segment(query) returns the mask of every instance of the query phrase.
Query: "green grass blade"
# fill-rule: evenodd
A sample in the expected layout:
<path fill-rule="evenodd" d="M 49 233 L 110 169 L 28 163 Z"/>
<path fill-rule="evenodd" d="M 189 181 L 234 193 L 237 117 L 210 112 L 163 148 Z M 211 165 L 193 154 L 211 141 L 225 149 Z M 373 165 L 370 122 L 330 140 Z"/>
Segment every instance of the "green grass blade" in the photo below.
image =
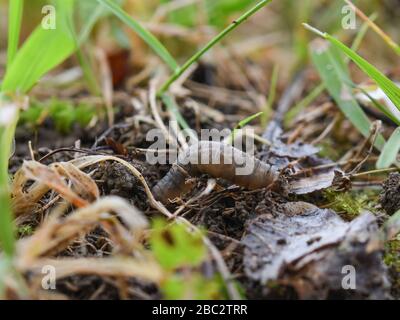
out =
<path fill-rule="evenodd" d="M 28 39 L 18 53 L 6 72 L 0 95 L 0 108 L 3 111 L 11 105 L 15 108 L 15 112 L 7 112 L 1 116 L 4 123 L 0 123 L 0 172 L 0 240 L 4 251 L 8 256 L 12 256 L 14 252 L 14 228 L 10 197 L 8 169 L 9 158 L 14 134 L 18 119 L 19 107 L 18 99 L 13 98 L 6 99 L 4 93 L 7 92 L 13 93 L 9 96 L 14 97 L 16 93 L 25 93 L 48 71 L 61 62 L 74 51 L 75 46 L 72 34 L 72 17 L 74 0 L 56 0 L 55 3 L 57 11 L 57 26 L 56 30 L 46 30 L 40 25 Z M 4 118 L 5 116 L 10 117 L 5 122 Z"/>
<path fill-rule="evenodd" d="M 357 52 L 360 47 L 363 40 L 368 31 L 370 26 L 368 22 L 364 22 L 357 34 L 352 44 L 351 49 L 356 52 Z M 375 13 L 368 17 L 369 21 L 373 22 L 377 17 L 378 15 Z"/>
<path fill-rule="evenodd" d="M 387 168 L 391 166 L 392 164 L 396 162 L 396 159 L 398 154 L 400 150 L 400 128 L 397 128 L 393 133 L 388 141 L 385 145 L 381 153 L 377 163 L 377 168 L 380 169 Z"/>
<path fill-rule="evenodd" d="M 218 43 L 227 35 L 254 14 L 271 2 L 273 0 L 262 0 L 248 11 L 241 16 L 232 23 L 203 47 L 203 48 L 196 53 L 166 81 L 162 86 L 159 91 L 158 95 L 160 96 L 169 89 L 172 83 L 174 83 L 189 67 L 195 63 L 207 52 Z"/>
<path fill-rule="evenodd" d="M 261 124 L 264 128 L 265 127 L 272 113 L 273 105 L 274 104 L 277 91 L 278 78 L 279 74 L 279 66 L 276 64 L 273 69 L 270 82 L 270 87 L 266 104 L 263 109 L 263 113 L 261 119 Z"/>
<path fill-rule="evenodd" d="M 320 75 L 322 80 L 330 94 L 334 99 L 341 110 L 357 129 L 360 132 L 366 137 L 369 137 L 370 133 L 371 123 L 367 116 L 361 108 L 353 96 L 351 87 L 347 84 L 351 82 L 348 69 L 344 59 L 339 50 L 328 41 L 318 40 L 318 42 L 314 42 L 312 48 L 311 53 L 313 61 Z M 378 136 L 375 145 L 378 149 L 382 149 L 385 142 L 382 136 Z"/>
<path fill-rule="evenodd" d="M 7 92 L 17 92 L 24 93 L 28 92 L 43 75 L 59 64 L 74 52 L 76 48 L 75 42 L 72 30 L 72 17 L 74 0 L 55 0 L 57 16 L 57 28 L 53 30 L 44 29 L 42 26 L 38 26 L 21 48 L 10 67 L 7 71 L 2 86 L 2 91 Z"/>
<path fill-rule="evenodd" d="M 198 140 L 198 138 L 192 131 L 190 127 L 186 121 L 183 117 L 179 110 L 179 108 L 175 100 L 171 95 L 167 94 L 164 94 L 160 97 L 167 108 L 175 117 L 181 128 L 187 132 L 194 141 Z"/>
<path fill-rule="evenodd" d="M 18 116 L 18 106 L 0 93 L 0 110 L 1 114 L 0 116 L 1 120 L 0 127 L 0 172 L 0 240 L 1 246 L 7 256 L 12 257 L 15 245 L 13 215 L 12 216 L 10 195 L 8 170 L 9 160 L 9 156 L 11 152 L 11 148 Z M 11 112 L 10 108 L 14 108 L 15 112 Z M 4 111 L 7 107 L 8 112 Z M 3 118 L 8 117 L 6 120 Z"/>
<path fill-rule="evenodd" d="M 300 112 L 312 103 L 324 92 L 325 88 L 325 84 L 321 83 L 316 87 L 307 95 L 299 102 L 292 108 L 289 111 L 285 116 L 284 122 L 287 127 Z"/>
<path fill-rule="evenodd" d="M 241 129 L 255 119 L 263 115 L 265 113 L 263 112 L 258 112 L 258 113 L 251 115 L 248 117 L 240 121 L 233 130 L 228 140 L 230 144 L 233 140 L 234 141 L 237 131 Z"/>
<path fill-rule="evenodd" d="M 365 89 L 361 88 L 359 88 L 364 95 L 370 100 L 375 107 L 376 108 L 384 114 L 395 123 L 399 126 L 400 126 L 400 119 L 397 117 L 378 101 L 371 96 Z"/>
<path fill-rule="evenodd" d="M 109 11 L 108 13 L 106 8 L 100 4 L 95 0 L 91 0 L 91 2 L 84 3 L 84 2 L 79 3 L 78 8 L 81 12 L 82 17 L 81 18 L 84 22 L 79 34 L 79 43 L 82 44 L 88 39 L 94 27 L 99 20 L 99 19 L 103 18 L 107 16 L 107 14 L 111 14 Z"/>
<path fill-rule="evenodd" d="M 9 2 L 9 14 L 8 35 L 8 39 L 7 60 L 7 64 L 9 67 L 12 63 L 18 50 L 20 34 L 22 20 L 23 8 L 24 0 L 13 0 Z"/>
<path fill-rule="evenodd" d="M 351 6 L 352 10 L 354 10 L 359 17 L 366 23 L 367 23 L 370 28 L 386 42 L 388 46 L 392 48 L 399 56 L 400 54 L 400 46 L 387 34 L 374 22 L 375 18 L 368 17 L 357 7 L 349 0 L 344 0 L 347 4 Z"/>
<path fill-rule="evenodd" d="M 236 127 L 236 129 L 240 129 L 247 125 L 248 124 L 255 119 L 263 115 L 263 112 L 259 112 L 246 118 L 240 121 Z"/>
<path fill-rule="evenodd" d="M 288 126 L 293 119 L 305 108 L 312 103 L 315 99 L 319 97 L 325 89 L 325 85 L 322 83 L 311 91 L 305 98 L 298 103 L 295 107 L 291 108 L 285 117 L 285 125 Z M 360 29 L 355 38 L 351 47 L 353 51 L 357 51 L 359 48 L 369 28 L 369 24 L 365 22 Z M 373 14 L 370 18 L 371 22 L 375 20 L 377 15 Z M 346 64 L 351 60 L 346 56 Z"/>
<path fill-rule="evenodd" d="M 366 60 L 359 55 L 340 41 L 328 34 L 322 32 L 317 29 L 310 26 L 306 24 L 304 24 L 306 28 L 326 39 L 333 45 L 346 55 L 365 73 L 379 86 L 394 104 L 400 111 L 400 88 L 393 82 L 383 74 L 375 67 Z"/>
<path fill-rule="evenodd" d="M 161 43 L 156 37 L 147 30 L 140 24 L 126 13 L 118 4 L 111 0 L 96 0 L 102 4 L 106 7 L 116 16 L 124 23 L 128 26 L 140 37 L 149 45 L 170 68 L 172 71 L 176 71 L 179 67 L 178 63 L 175 60 L 168 51 Z"/>
<path fill-rule="evenodd" d="M 376 82 L 377 85 L 381 88 L 400 111 L 400 88 L 395 84 L 375 67 L 341 42 L 333 37 L 327 34 L 327 39 L 349 57 L 353 62 L 357 64 L 360 69 Z"/>

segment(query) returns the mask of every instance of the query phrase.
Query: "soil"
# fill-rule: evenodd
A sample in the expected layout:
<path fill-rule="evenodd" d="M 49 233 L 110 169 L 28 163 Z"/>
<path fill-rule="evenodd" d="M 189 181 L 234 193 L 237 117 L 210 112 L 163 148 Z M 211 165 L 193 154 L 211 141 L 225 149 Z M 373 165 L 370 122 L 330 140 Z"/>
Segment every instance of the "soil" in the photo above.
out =
<path fill-rule="evenodd" d="M 263 230 L 266 242 L 273 246 L 278 243 L 277 252 L 282 252 L 284 246 L 293 241 L 298 235 L 312 238 L 313 233 L 305 227 L 300 228 L 296 219 L 303 217 L 315 229 L 315 220 L 309 213 L 310 208 L 319 214 L 324 212 L 313 205 L 321 202 L 323 191 L 319 185 L 327 182 L 318 177 L 338 169 L 329 158 L 317 155 L 319 149 L 291 137 L 296 128 L 290 128 L 284 132 L 280 126 L 278 132 L 272 133 L 270 126 L 262 137 L 272 138 L 273 146 L 257 145 L 257 158 L 278 167 L 283 172 L 297 173 L 297 188 L 310 187 L 310 174 L 301 174 L 305 169 L 321 166 L 329 168 L 314 172 L 313 190 L 307 197 L 308 203 L 298 212 L 289 205 L 300 196 L 264 189 L 249 191 L 218 178 L 213 192 L 191 202 L 180 214 L 193 224 L 206 230 L 209 238 L 222 253 L 231 274 L 245 290 L 246 297 L 251 299 L 268 298 L 298 299 L 303 298 L 390 298 L 390 286 L 386 269 L 383 263 L 383 250 L 378 250 L 372 254 L 367 254 L 365 241 L 356 239 L 353 233 L 343 233 L 343 237 L 329 244 L 329 248 L 318 249 L 324 258 L 315 258 L 316 251 L 305 251 L 303 259 L 312 259 L 312 263 L 304 263 L 304 267 L 296 269 L 290 267 L 270 278 L 268 283 L 254 276 L 254 272 L 249 271 L 254 264 L 264 263 L 267 255 L 272 263 L 283 258 L 275 256 L 273 248 L 264 252 L 268 247 L 256 245 L 260 235 L 255 238 L 249 238 L 249 234 Z M 101 153 L 119 156 L 134 166 L 144 177 L 151 188 L 170 170 L 171 165 L 150 165 L 146 163 L 144 155 L 137 149 L 150 147 L 145 139 L 146 132 L 154 127 L 148 124 L 134 126 L 130 120 L 136 114 L 127 105 L 126 98 L 116 102 L 117 112 L 115 129 L 109 131 L 106 122 L 99 122 L 95 128 L 86 129 L 76 126 L 67 134 L 58 133 L 50 120 L 34 130 L 26 126 L 19 127 L 16 136 L 16 151 L 10 162 L 10 171 L 15 172 L 21 165 L 23 160 L 31 159 L 27 141 L 31 141 L 36 160 L 45 157 L 43 163 L 48 164 L 58 161 L 68 161 L 77 156 L 75 141 L 80 141 L 80 155 Z M 90 276 L 69 276 L 60 282 L 58 291 L 70 299 L 147 299 L 160 298 L 161 294 L 156 286 L 136 279 L 123 280 L 111 277 Z M 120 163 L 106 162 L 85 169 L 96 182 L 102 195 L 117 195 L 127 200 L 151 218 L 159 214 L 151 207 L 143 185 Z M 113 250 L 103 230 L 98 228 L 61 252 L 60 256 L 106 256 Z M 338 275 L 331 274 L 338 265 L 360 263 L 365 267 L 360 273 L 360 279 L 364 280 L 359 291 L 345 292 L 337 287 Z M 392 174 L 383 185 L 380 203 L 387 214 L 392 214 L 399 209 L 400 174 Z M 221 122 L 209 117 L 198 117 L 192 108 L 184 107 L 181 112 L 191 128 L 234 128 L 237 122 L 228 117 Z M 189 193 L 182 195 L 179 202 L 167 204 L 168 209 L 173 213 L 182 204 L 195 197 L 206 187 L 209 176 L 203 175 L 195 178 L 195 186 Z M 213 86 L 213 68 L 202 65 L 190 81 Z M 220 103 L 213 106 L 224 115 L 243 117 L 243 110 L 236 105 Z M 318 218 L 318 229 L 326 230 L 328 237 L 338 230 L 329 228 L 329 221 Z M 328 210 L 329 214 L 344 230 L 349 226 L 333 210 Z M 373 227 L 363 226 L 367 240 L 375 235 L 377 225 L 372 222 Z M 208 103 L 207 98 L 194 95 L 190 98 L 202 103 Z M 310 283 L 307 288 L 298 284 L 306 277 Z M 287 230 L 280 240 L 275 238 L 282 228 Z M 121 286 L 129 289 L 125 296 L 121 296 Z M 322 117 L 329 122 L 332 116 L 328 114 Z M 107 130 L 106 139 L 99 140 Z M 261 224 L 262 228 L 255 232 L 255 228 Z M 391 281 L 398 281 L 398 275 Z M 315 136 L 320 129 L 316 129 Z"/>

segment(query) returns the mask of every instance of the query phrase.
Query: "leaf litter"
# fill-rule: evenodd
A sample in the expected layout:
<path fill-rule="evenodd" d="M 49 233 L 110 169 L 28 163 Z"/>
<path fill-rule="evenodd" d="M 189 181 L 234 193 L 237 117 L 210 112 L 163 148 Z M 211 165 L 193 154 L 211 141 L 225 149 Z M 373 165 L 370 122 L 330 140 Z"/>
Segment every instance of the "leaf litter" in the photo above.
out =
<path fill-rule="evenodd" d="M 308 203 L 296 202 L 291 202 L 283 205 L 278 215 L 271 218 L 269 214 L 262 215 L 249 222 L 242 242 L 245 246 L 244 261 L 246 274 L 255 281 L 259 281 L 263 284 L 272 281 L 285 285 L 289 284 L 294 287 L 299 298 L 306 299 L 315 298 L 320 299 L 346 297 L 348 292 L 342 287 L 343 273 L 344 266 L 358 265 L 356 287 L 352 295 L 355 298 L 383 299 L 388 297 L 389 284 L 386 269 L 382 261 L 383 247 L 375 245 L 378 235 L 378 226 L 373 215 L 367 212 L 349 223 L 343 221 L 334 211 L 327 209 L 320 209 Z"/>

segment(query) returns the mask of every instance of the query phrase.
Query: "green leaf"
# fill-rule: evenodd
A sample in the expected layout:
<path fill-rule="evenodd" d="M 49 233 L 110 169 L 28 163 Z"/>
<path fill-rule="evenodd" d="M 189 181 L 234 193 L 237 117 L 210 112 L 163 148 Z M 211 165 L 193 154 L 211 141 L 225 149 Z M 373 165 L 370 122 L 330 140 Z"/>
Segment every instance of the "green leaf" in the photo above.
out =
<path fill-rule="evenodd" d="M 187 228 L 183 225 L 177 223 L 166 226 L 165 222 L 157 218 L 154 222 L 154 230 L 151 237 L 151 243 L 152 249 L 161 266 L 168 270 L 172 270 L 186 266 L 197 266 L 206 258 L 206 249 L 203 243 L 201 235 L 197 233 L 193 234 L 188 232 Z"/>
<path fill-rule="evenodd" d="M 294 119 L 297 115 L 312 103 L 325 91 L 325 87 L 324 82 L 316 87 L 299 102 L 286 113 L 284 121 L 286 127 L 287 126 L 294 120 Z"/>
<path fill-rule="evenodd" d="M 361 70 L 368 75 L 371 79 L 375 81 L 377 85 L 381 88 L 400 111 L 400 88 L 392 81 L 383 74 L 375 67 L 344 44 L 330 35 L 326 33 L 326 38 L 335 46 L 339 49 L 350 58 L 353 62 L 357 64 Z"/>
<path fill-rule="evenodd" d="M 72 28 L 72 17 L 74 0 L 56 0 L 55 3 L 57 15 L 57 24 L 56 29 L 44 29 L 40 24 L 35 30 L 24 44 L 18 53 L 13 62 L 7 71 L 2 86 L 2 91 L 7 92 L 14 92 L 27 93 L 41 77 L 63 61 L 74 52 L 76 48 Z"/>
<path fill-rule="evenodd" d="M 366 90 L 361 87 L 359 87 L 359 88 L 364 95 L 372 102 L 373 106 L 383 113 L 384 114 L 395 123 L 400 126 L 400 118 L 399 118 L 390 111 L 389 112 L 388 108 L 381 103 L 373 97 L 372 97 L 370 93 Z"/>
<path fill-rule="evenodd" d="M 233 141 L 235 137 L 238 130 L 244 127 L 249 123 L 255 119 L 263 115 L 265 113 L 263 112 L 259 112 L 246 118 L 240 121 L 237 125 L 233 130 L 230 136 L 228 141 L 231 142 Z"/>
<path fill-rule="evenodd" d="M 8 40 L 7 61 L 7 65 L 10 66 L 14 59 L 18 49 L 22 19 L 24 0 L 13 0 L 9 2 L 9 13 L 8 36 Z"/>
<path fill-rule="evenodd" d="M 273 106 L 274 104 L 277 91 L 278 78 L 279 74 L 279 68 L 278 64 L 275 64 L 273 68 L 271 76 L 270 85 L 267 101 L 267 102 L 263 109 L 263 113 L 261 119 L 261 123 L 263 127 L 265 127 L 273 111 Z"/>
<path fill-rule="evenodd" d="M 330 35 L 330 34 L 322 32 L 319 30 L 307 24 L 303 24 L 306 28 L 327 40 L 334 46 L 348 57 L 381 88 L 398 109 L 400 110 L 400 88 L 392 81 L 383 74 L 375 67 L 366 60 L 359 55 L 353 50 L 348 47 L 340 41 Z"/>
<path fill-rule="evenodd" d="M 391 166 L 392 164 L 396 162 L 396 159 L 400 149 L 400 128 L 397 128 L 392 134 L 390 138 L 386 144 L 385 145 L 381 153 L 377 163 L 377 168 L 380 169 L 386 168 Z"/>
<path fill-rule="evenodd" d="M 8 168 L 9 166 L 9 159 L 11 151 L 11 147 L 13 142 L 15 129 L 18 117 L 18 112 L 19 108 L 18 103 L 13 101 L 0 92 L 0 111 L 2 111 L 1 117 L 4 123 L 0 123 L 0 205 L 1 206 L 0 213 L 0 240 L 1 248 L 4 252 L 6 256 L 11 257 L 13 256 L 15 249 L 14 225 L 11 205 Z M 7 120 L 3 119 L 6 115 Z M 15 112 L 12 111 L 15 107 Z"/>
<path fill-rule="evenodd" d="M 177 70 L 179 66 L 175 60 L 168 51 L 154 35 L 152 34 L 139 23 L 131 17 L 117 4 L 111 0 L 96 0 L 105 6 L 116 16 L 124 23 L 128 26 L 140 37 L 149 45 L 170 68 L 173 71 Z"/>
<path fill-rule="evenodd" d="M 313 61 L 325 86 L 343 113 L 362 135 L 369 138 L 370 134 L 371 122 L 354 97 L 352 92 L 350 75 L 344 59 L 337 47 L 333 46 L 330 42 L 323 40 L 318 40 L 313 43 L 311 53 Z M 382 136 L 380 134 L 376 140 L 375 145 L 380 151 L 383 147 L 385 142 Z"/>
<path fill-rule="evenodd" d="M 209 279 L 206 278 L 199 273 L 195 272 L 187 275 L 187 277 L 176 275 L 169 276 L 167 280 L 162 284 L 162 289 L 165 299 L 170 300 L 181 300 L 185 299 L 202 300 L 215 300 L 223 298 L 222 289 L 223 285 L 221 281 L 216 277 Z"/>
<path fill-rule="evenodd" d="M 259 117 L 265 113 L 263 112 L 259 112 L 246 118 L 240 121 L 236 127 L 237 129 L 242 128 L 255 119 Z"/>

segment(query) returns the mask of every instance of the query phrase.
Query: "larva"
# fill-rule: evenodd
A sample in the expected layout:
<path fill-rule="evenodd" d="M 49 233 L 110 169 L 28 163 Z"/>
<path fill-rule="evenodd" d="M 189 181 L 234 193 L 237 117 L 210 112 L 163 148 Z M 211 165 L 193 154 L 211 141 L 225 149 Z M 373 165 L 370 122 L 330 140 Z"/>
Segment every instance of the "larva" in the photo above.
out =
<path fill-rule="evenodd" d="M 278 179 L 279 173 L 276 168 L 249 155 L 232 146 L 220 142 L 200 141 L 179 154 L 177 162 L 172 167 L 165 177 L 158 182 L 154 187 L 152 191 L 156 199 L 165 203 L 173 199 L 190 190 L 192 185 L 185 180 L 191 176 L 197 176 L 201 174 L 207 174 L 215 178 L 221 178 L 248 189 L 252 190 L 269 186 L 273 184 Z M 241 175 L 237 173 L 241 171 Z"/>

